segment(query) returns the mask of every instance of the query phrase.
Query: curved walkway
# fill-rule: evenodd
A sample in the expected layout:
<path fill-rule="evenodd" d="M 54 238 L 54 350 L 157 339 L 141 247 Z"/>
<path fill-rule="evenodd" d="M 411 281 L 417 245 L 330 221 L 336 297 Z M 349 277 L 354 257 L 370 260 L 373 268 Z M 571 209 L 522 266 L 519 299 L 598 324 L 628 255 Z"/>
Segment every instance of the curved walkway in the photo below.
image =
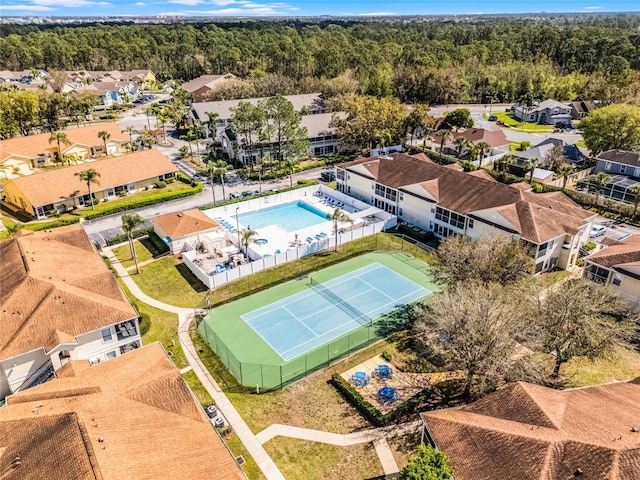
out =
<path fill-rule="evenodd" d="M 143 302 L 156 308 L 177 314 L 179 321 L 178 335 L 187 361 L 207 391 L 214 400 L 219 410 L 236 433 L 265 476 L 269 480 L 286 480 L 262 445 L 277 436 L 281 436 L 329 444 L 341 447 L 372 442 L 380 460 L 385 475 L 397 474 L 399 469 L 387 442 L 387 437 L 403 435 L 417 431 L 422 422 L 418 421 L 347 434 L 340 434 L 279 424 L 273 424 L 255 436 L 251 430 L 206 368 L 198 356 L 189 334 L 189 325 L 194 313 L 193 309 L 176 307 L 150 297 L 141 290 L 113 253 L 111 247 L 104 247 L 103 251 L 122 280 L 134 296 Z"/>

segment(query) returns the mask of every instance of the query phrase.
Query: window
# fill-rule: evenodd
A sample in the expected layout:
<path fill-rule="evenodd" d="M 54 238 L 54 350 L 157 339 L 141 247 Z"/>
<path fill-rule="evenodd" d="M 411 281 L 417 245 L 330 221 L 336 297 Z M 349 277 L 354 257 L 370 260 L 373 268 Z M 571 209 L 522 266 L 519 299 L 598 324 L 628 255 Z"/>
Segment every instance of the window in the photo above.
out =
<path fill-rule="evenodd" d="M 404 195 L 401 191 L 399 194 L 399 200 L 403 200 L 404 199 Z"/>
<path fill-rule="evenodd" d="M 113 196 L 115 193 L 113 188 L 109 188 L 108 190 L 107 188 L 107 196 Z"/>
<path fill-rule="evenodd" d="M 620 168 L 620 174 L 625 174 L 627 169 L 627 166 L 625 165 L 621 165 Z"/>
<path fill-rule="evenodd" d="M 108 342 L 112 340 L 112 333 L 110 328 L 106 328 L 101 330 L 102 341 L 104 342 Z"/>
<path fill-rule="evenodd" d="M 605 170 L 608 171 L 611 169 L 612 163 L 610 162 L 606 162 L 605 165 Z"/>
<path fill-rule="evenodd" d="M 402 208 L 399 208 L 398 211 L 399 216 L 403 217 L 401 216 L 403 216 L 403 212 Z"/>
<path fill-rule="evenodd" d="M 469 229 L 473 229 L 474 227 L 474 221 L 473 219 L 469 219 L 468 223 L 468 227 Z"/>
<path fill-rule="evenodd" d="M 128 187 L 126 187 L 128 191 L 131 191 L 135 189 L 135 184 L 133 183 L 131 183 L 126 186 Z"/>
<path fill-rule="evenodd" d="M 117 355 L 116 351 L 112 351 L 105 353 L 105 357 L 107 361 L 108 360 L 115 358 Z"/>

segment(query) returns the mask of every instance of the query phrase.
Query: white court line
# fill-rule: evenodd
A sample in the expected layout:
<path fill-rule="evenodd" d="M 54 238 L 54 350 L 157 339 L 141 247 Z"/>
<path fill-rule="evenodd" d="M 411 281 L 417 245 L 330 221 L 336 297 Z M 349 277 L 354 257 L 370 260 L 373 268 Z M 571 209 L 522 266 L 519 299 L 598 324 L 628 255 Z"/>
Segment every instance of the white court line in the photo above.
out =
<path fill-rule="evenodd" d="M 308 326 L 297 317 L 297 315 L 296 315 L 285 307 L 281 307 L 301 324 L 306 328 L 313 334 L 314 334 L 316 338 L 320 336 L 315 332 Z"/>
<path fill-rule="evenodd" d="M 370 287 L 371 290 L 375 290 L 379 292 L 388 298 L 393 300 L 393 298 L 385 293 L 383 291 L 372 285 L 365 280 L 359 277 L 358 278 L 358 279 Z"/>

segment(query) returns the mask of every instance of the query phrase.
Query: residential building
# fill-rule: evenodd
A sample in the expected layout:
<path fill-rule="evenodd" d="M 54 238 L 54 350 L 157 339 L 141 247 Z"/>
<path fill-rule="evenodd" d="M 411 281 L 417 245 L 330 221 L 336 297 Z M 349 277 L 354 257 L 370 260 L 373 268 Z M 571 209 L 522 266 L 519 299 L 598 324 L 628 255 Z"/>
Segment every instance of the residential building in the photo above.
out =
<path fill-rule="evenodd" d="M 586 100 L 588 101 L 575 101 L 570 103 L 569 106 L 571 110 L 571 115 L 574 120 L 580 120 L 593 111 L 597 108 L 596 104 L 592 101 Z"/>
<path fill-rule="evenodd" d="M 210 94 L 217 88 L 228 81 L 237 78 L 231 74 L 227 74 L 225 75 L 203 75 L 197 78 L 182 84 L 181 88 L 192 94 L 193 102 L 204 102 L 208 99 Z"/>
<path fill-rule="evenodd" d="M 199 123 L 208 127 L 209 117 L 209 113 L 217 118 L 218 133 L 230 124 L 233 113 L 232 109 L 236 108 L 240 102 L 249 103 L 256 105 L 261 101 L 265 101 L 268 97 L 263 97 L 259 98 L 239 99 L 220 101 L 193 103 L 189 112 L 189 116 L 192 123 Z M 313 93 L 311 94 L 289 95 L 283 97 L 291 102 L 295 111 L 304 115 L 315 115 L 327 112 L 321 93 Z"/>
<path fill-rule="evenodd" d="M 594 169 L 594 175 L 601 172 L 610 175 L 611 180 L 601 193 L 603 197 L 610 198 L 620 201 L 629 203 L 633 203 L 637 197 L 633 190 L 640 182 L 640 153 L 617 149 L 613 149 L 599 154 L 596 159 L 596 165 Z M 578 182 L 577 187 L 580 190 L 592 190 L 591 184 L 593 175 L 584 178 Z"/>
<path fill-rule="evenodd" d="M 132 102 L 138 98 L 142 92 L 140 86 L 133 81 L 128 80 L 106 81 L 99 80 L 89 84 L 75 84 L 73 92 L 77 93 L 85 91 L 94 95 L 98 98 L 99 104 L 107 108 Z"/>
<path fill-rule="evenodd" d="M 540 168 L 536 168 L 537 172 L 534 171 L 534 180 L 543 183 L 547 183 L 554 178 L 553 173 L 543 169 L 548 166 L 548 155 L 554 147 L 561 147 L 562 151 L 567 163 L 569 163 L 577 169 L 581 169 L 585 167 L 587 163 L 587 156 L 576 144 L 567 144 L 564 140 L 556 138 L 548 138 L 531 148 L 523 151 L 513 152 L 512 154 L 515 158 L 515 163 L 507 166 L 509 173 L 523 177 L 527 175 L 530 169 L 529 162 L 536 160 L 540 162 Z"/>
<path fill-rule="evenodd" d="M 584 277 L 596 283 L 614 286 L 624 298 L 634 303 L 640 303 L 640 235 L 632 235 L 620 240 L 615 240 L 607 238 L 602 241 L 604 248 L 584 258 Z"/>
<path fill-rule="evenodd" d="M 422 413 L 423 429 L 423 440 L 447 454 L 456 478 L 479 480 L 512 479 L 533 479 L 628 480 L 637 478 L 640 461 L 640 436 L 638 422 L 640 415 L 640 378 L 631 381 L 562 391 L 522 382 L 512 383 L 492 394 L 466 406 Z"/>
<path fill-rule="evenodd" d="M 91 366 L 85 361 L 71 361 L 58 370 L 58 379 L 6 398 L 8 404 L 0 409 L 0 458 L 3 478 L 27 480 L 58 479 L 145 480 L 172 479 L 246 480 L 244 474 L 196 401 L 182 377 L 158 342 L 111 361 Z"/>
<path fill-rule="evenodd" d="M 571 108 L 567 105 L 552 99 L 548 99 L 536 105 L 531 107 L 524 105 L 517 104 L 511 107 L 511 111 L 515 117 L 519 120 L 533 123 L 537 123 L 553 125 L 561 124 L 570 125 L 572 119 L 571 112 Z"/>
<path fill-rule="evenodd" d="M 178 170 L 174 164 L 156 149 L 150 149 L 126 155 L 109 158 L 87 165 L 76 165 L 12 179 L 4 185 L 6 201 L 38 219 L 86 205 L 90 200 L 88 185 L 75 174 L 89 168 L 95 169 L 100 175 L 99 184 L 91 184 L 91 197 L 95 200 L 104 201 L 151 188 L 157 182 L 174 178 Z"/>
<path fill-rule="evenodd" d="M 78 163 L 93 161 L 97 156 L 105 154 L 105 142 L 97 136 L 100 131 L 105 131 L 111 136 L 106 142 L 106 154 L 113 155 L 124 153 L 129 138 L 116 123 L 105 123 L 70 129 L 61 131 L 68 137 L 69 144 L 60 143 L 60 152 L 56 141 L 50 142 L 51 133 L 45 133 L 13 138 L 0 141 L 0 165 L 4 167 L 4 172 L 8 179 L 21 177 L 42 171 L 43 167 L 50 167 L 56 164 L 72 161 Z"/>
<path fill-rule="evenodd" d="M 323 157 L 337 154 L 339 150 L 338 138 L 332 125 L 332 112 L 312 115 L 302 115 L 299 127 L 306 129 L 309 146 L 307 153 L 310 157 Z M 252 139 L 253 148 L 249 149 L 244 138 L 238 138 L 231 127 L 227 127 L 219 135 L 223 150 L 229 158 L 236 159 L 244 163 L 254 163 L 260 160 L 262 154 L 264 160 L 277 159 L 277 143 L 273 141 L 266 145 L 262 145 L 262 153 L 258 146 L 258 137 Z M 346 115 L 341 112 L 337 115 Z"/>
<path fill-rule="evenodd" d="M 502 130 L 493 131 L 481 128 L 473 127 L 460 132 L 453 132 L 451 137 L 444 145 L 446 153 L 460 154 L 459 147 L 454 143 L 457 138 L 465 138 L 470 144 L 477 145 L 483 142 L 489 144 L 492 150 L 487 155 L 496 155 L 502 153 L 506 153 L 510 151 L 510 142 L 506 137 Z M 439 147 L 441 140 L 437 132 L 434 137 L 434 144 Z"/>
<path fill-rule="evenodd" d="M 169 246 L 171 253 L 176 254 L 180 253 L 187 243 L 196 247 L 201 244 L 206 250 L 215 253 L 228 245 L 218 223 L 211 219 L 201 211 L 197 209 L 188 210 L 159 216 L 152 219 L 154 231 Z"/>
<path fill-rule="evenodd" d="M 412 224 L 443 239 L 451 235 L 467 235 L 474 238 L 490 233 L 503 234 L 519 239 L 527 246 L 535 260 L 535 273 L 558 268 L 566 269 L 575 265 L 580 248 L 587 242 L 595 214 L 581 208 L 561 192 L 534 194 L 528 184 L 505 185 L 486 178 L 484 172 L 465 173 L 424 160 L 420 155 L 392 154 L 386 157 L 362 158 L 337 166 L 337 190 L 398 216 L 399 220 Z"/>
<path fill-rule="evenodd" d="M 0 331 L 0 398 L 45 381 L 70 360 L 87 360 L 93 364 L 108 360 L 140 347 L 141 342 L 137 314 L 81 226 L 76 224 L 51 230 L 36 232 L 26 231 L 0 243 L 0 263 L 2 274 L 2 327 Z"/>

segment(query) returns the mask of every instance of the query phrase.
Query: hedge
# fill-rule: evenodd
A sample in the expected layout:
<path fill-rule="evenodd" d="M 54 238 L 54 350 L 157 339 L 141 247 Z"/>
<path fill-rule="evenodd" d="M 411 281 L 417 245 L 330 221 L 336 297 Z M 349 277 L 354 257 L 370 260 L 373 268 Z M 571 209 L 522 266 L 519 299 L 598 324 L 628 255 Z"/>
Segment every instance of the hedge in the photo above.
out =
<path fill-rule="evenodd" d="M 253 195 L 249 197 L 244 197 L 217 202 L 215 204 L 208 204 L 203 206 L 197 207 L 201 210 L 206 210 L 217 207 L 227 205 L 238 203 L 251 199 L 274 195 L 280 193 L 297 189 L 307 187 L 312 185 L 316 185 L 318 182 L 314 180 L 302 179 L 297 181 L 297 184 L 293 187 L 289 187 L 281 189 L 276 192 L 270 191 L 263 192 L 262 194 Z"/>
<path fill-rule="evenodd" d="M 79 222 L 81 218 L 75 217 L 77 218 L 62 218 L 51 221 L 41 223 L 27 224 L 22 227 L 34 231 L 38 231 L 56 228 L 60 227 L 74 224 Z"/>
<path fill-rule="evenodd" d="M 117 244 L 122 243 L 128 240 L 128 237 L 126 233 L 125 233 L 109 238 L 106 242 L 107 245 L 110 246 Z M 146 228 L 135 230 L 132 233 L 133 239 L 138 238 L 149 234 L 154 231 L 153 227 Z"/>
<path fill-rule="evenodd" d="M 141 200 L 133 198 L 129 199 L 131 202 L 124 202 L 110 208 L 106 208 L 98 212 L 89 213 L 83 217 L 87 220 L 90 220 L 110 215 L 112 214 L 153 205 L 164 202 L 186 197 L 202 192 L 203 188 L 202 184 L 196 182 L 196 186 L 189 190 L 184 190 L 172 192 L 161 192 L 156 195 Z"/>
<path fill-rule="evenodd" d="M 334 373 L 331 378 L 332 383 L 339 393 L 367 419 L 376 426 L 386 426 L 403 417 L 414 412 L 423 403 L 434 396 L 435 388 L 429 387 L 422 390 L 415 395 L 403 402 L 390 412 L 384 415 L 375 407 L 371 404 L 354 388 L 338 374 Z"/>

